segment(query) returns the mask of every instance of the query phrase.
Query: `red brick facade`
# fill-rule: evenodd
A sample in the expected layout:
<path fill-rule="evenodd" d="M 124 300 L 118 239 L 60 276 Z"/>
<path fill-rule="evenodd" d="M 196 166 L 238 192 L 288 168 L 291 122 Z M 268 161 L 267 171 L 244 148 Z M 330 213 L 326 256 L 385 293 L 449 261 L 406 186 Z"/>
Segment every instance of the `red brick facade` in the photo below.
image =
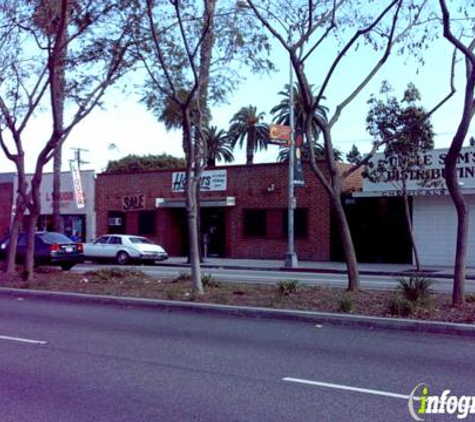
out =
<path fill-rule="evenodd" d="M 220 208 L 224 229 L 221 235 L 223 243 L 222 255 L 231 258 L 282 259 L 287 251 L 287 243 L 284 226 L 287 204 L 288 165 L 284 164 L 258 164 L 250 166 L 233 166 L 217 167 L 227 171 L 227 187 L 226 191 L 205 192 L 201 194 L 202 201 L 235 197 L 235 205 Z M 179 208 L 155 207 L 155 198 L 184 200 L 183 193 L 172 192 L 172 173 L 177 170 L 162 171 L 127 174 L 98 174 L 96 186 L 96 201 L 97 235 L 101 235 L 110 231 L 109 218 L 123 211 L 123 196 L 132 196 L 143 195 L 143 210 L 124 212 L 125 224 L 119 229 L 130 234 L 138 234 L 140 230 L 139 212 L 157 210 L 153 215 L 155 226 L 155 233 L 146 235 L 165 247 L 171 255 L 180 255 L 184 253 L 184 240 L 186 236 L 186 214 L 183 207 Z M 306 187 L 296 188 L 297 208 L 306 210 L 306 234 L 295 239 L 295 248 L 300 260 L 330 260 L 330 213 L 328 197 L 309 169 L 305 168 Z M 248 210 L 266 210 L 266 235 L 261 237 L 246 235 L 244 228 L 244 214 Z"/>
<path fill-rule="evenodd" d="M 0 202 L 1 206 L 0 219 L 0 238 L 9 230 L 11 221 L 12 204 L 13 196 L 13 183 L 0 183 Z"/>

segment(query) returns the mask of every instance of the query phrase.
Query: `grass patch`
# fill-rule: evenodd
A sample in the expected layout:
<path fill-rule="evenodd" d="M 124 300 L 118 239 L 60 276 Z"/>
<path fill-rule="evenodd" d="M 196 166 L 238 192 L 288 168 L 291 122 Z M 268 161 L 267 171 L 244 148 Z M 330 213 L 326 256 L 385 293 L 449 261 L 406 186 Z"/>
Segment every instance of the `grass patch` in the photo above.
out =
<path fill-rule="evenodd" d="M 85 277 L 93 281 L 102 282 L 108 282 L 128 280 L 136 281 L 139 280 L 143 280 L 147 278 L 146 274 L 139 270 L 131 269 L 116 268 L 110 267 L 111 268 L 106 268 L 88 272 L 85 273 Z"/>

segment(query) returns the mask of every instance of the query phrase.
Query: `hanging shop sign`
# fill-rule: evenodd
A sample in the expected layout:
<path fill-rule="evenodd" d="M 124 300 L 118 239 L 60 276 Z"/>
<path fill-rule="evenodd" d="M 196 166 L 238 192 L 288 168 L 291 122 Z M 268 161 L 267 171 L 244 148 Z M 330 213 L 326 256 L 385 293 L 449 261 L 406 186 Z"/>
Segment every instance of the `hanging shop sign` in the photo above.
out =
<path fill-rule="evenodd" d="M 291 135 L 292 131 L 290 126 L 278 124 L 269 124 L 269 143 L 274 144 L 281 146 L 289 146 L 291 141 Z"/>
<path fill-rule="evenodd" d="M 80 172 L 77 164 L 74 160 L 70 162 L 70 167 L 72 178 L 73 184 L 73 188 L 76 201 L 76 205 L 79 210 L 85 207 L 85 203 L 84 192 L 82 187 L 81 178 Z"/>
<path fill-rule="evenodd" d="M 227 170 L 223 169 L 224 170 L 212 170 L 204 171 L 201 177 L 200 182 L 200 191 L 204 192 L 207 191 L 226 191 L 227 187 Z M 173 172 L 172 175 L 172 192 L 184 192 L 186 183 L 186 172 Z"/>
<path fill-rule="evenodd" d="M 294 186 L 299 187 L 303 187 L 305 184 L 303 174 L 302 156 L 303 154 L 303 138 L 304 134 L 303 131 L 298 130 L 295 134 L 294 160 Z"/>

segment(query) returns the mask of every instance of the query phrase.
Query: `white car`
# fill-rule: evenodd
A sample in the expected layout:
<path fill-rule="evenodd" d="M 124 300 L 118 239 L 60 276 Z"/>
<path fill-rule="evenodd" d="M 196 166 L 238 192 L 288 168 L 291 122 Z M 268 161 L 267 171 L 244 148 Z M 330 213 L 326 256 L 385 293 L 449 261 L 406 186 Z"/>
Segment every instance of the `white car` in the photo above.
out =
<path fill-rule="evenodd" d="M 98 238 L 91 243 L 84 244 L 84 256 L 86 260 L 98 261 L 105 260 L 115 260 L 118 264 L 123 265 L 132 262 L 146 262 L 153 263 L 156 261 L 162 261 L 168 258 L 167 252 L 159 245 L 155 244 L 145 237 L 133 235 L 127 235 L 112 234 L 108 235 L 104 235 Z"/>

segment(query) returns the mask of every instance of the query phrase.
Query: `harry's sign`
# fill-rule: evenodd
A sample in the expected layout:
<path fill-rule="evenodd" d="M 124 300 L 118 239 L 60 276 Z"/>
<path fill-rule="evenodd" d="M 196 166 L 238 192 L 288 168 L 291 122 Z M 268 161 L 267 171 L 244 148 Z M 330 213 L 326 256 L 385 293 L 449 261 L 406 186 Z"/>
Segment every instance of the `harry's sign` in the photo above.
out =
<path fill-rule="evenodd" d="M 211 170 L 207 171 L 204 171 L 201 177 L 200 182 L 200 191 L 225 191 L 227 188 L 227 170 Z M 185 190 L 186 178 L 186 172 L 173 172 L 172 175 L 172 192 L 182 192 Z"/>

